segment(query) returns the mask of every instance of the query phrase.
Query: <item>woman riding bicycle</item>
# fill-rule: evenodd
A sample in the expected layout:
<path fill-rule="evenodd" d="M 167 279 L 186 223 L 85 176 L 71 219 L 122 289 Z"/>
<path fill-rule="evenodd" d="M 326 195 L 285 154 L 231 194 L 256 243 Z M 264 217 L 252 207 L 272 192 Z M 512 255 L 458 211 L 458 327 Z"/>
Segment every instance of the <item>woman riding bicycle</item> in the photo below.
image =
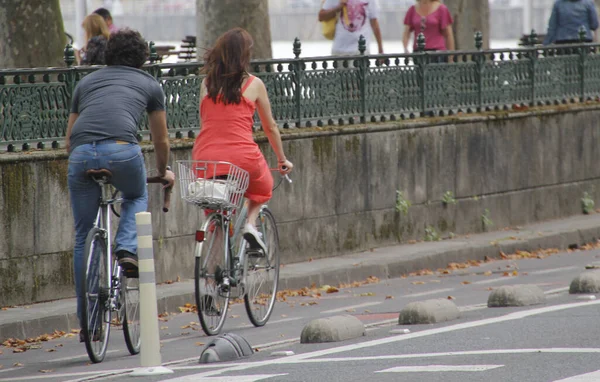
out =
<path fill-rule="evenodd" d="M 205 69 L 206 76 L 201 86 L 200 114 L 201 118 L 201 131 L 195 142 L 192 153 L 193 160 L 217 161 L 229 162 L 249 172 L 249 185 L 244 196 L 249 200 L 248 217 L 243 233 L 246 240 L 252 248 L 260 249 L 266 254 L 266 247 L 255 226 L 261 206 L 272 197 L 273 180 L 268 164 L 253 137 L 253 116 L 257 108 L 263 129 L 278 159 L 278 168 L 281 174 L 288 174 L 294 166 L 285 156 L 278 127 L 272 116 L 270 103 L 264 83 L 258 78 L 248 73 L 253 42 L 249 33 L 239 27 L 223 34 L 205 57 Z"/>

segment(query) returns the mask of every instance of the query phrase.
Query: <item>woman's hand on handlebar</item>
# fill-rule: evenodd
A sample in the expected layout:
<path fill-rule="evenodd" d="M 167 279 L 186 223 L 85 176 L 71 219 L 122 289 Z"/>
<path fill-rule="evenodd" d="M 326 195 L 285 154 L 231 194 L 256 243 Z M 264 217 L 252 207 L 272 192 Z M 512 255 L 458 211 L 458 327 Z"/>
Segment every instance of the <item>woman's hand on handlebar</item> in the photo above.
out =
<path fill-rule="evenodd" d="M 169 169 L 167 169 L 164 176 L 161 178 L 163 181 L 163 188 L 172 188 L 174 184 L 175 180 L 175 176 L 174 172 Z"/>
<path fill-rule="evenodd" d="M 287 160 L 281 161 L 278 164 L 278 169 L 281 175 L 285 175 L 289 174 L 292 170 L 294 166 L 293 163 L 286 159 Z"/>

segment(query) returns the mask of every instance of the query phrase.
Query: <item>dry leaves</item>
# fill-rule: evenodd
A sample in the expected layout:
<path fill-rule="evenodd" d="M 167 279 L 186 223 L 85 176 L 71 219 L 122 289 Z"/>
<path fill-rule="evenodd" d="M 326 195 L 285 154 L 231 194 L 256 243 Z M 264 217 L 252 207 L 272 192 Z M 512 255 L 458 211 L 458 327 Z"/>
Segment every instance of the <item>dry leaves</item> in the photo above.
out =
<path fill-rule="evenodd" d="M 492 272 L 491 271 L 487 271 L 482 274 L 485 276 L 491 276 L 492 274 Z"/>
<path fill-rule="evenodd" d="M 385 298 L 385 300 L 392 299 L 394 299 L 394 296 L 390 295 L 387 295 Z"/>
<path fill-rule="evenodd" d="M 414 285 L 422 285 L 426 283 L 422 281 L 421 281 L 415 281 L 411 283 Z"/>
<path fill-rule="evenodd" d="M 196 342 L 195 345 L 198 346 L 203 346 L 206 344 L 202 342 Z"/>
<path fill-rule="evenodd" d="M 196 305 L 190 304 L 191 303 L 186 303 L 183 307 L 179 307 L 180 312 L 183 313 L 197 313 L 197 309 Z"/>
<path fill-rule="evenodd" d="M 464 285 L 468 285 L 472 283 L 468 281 L 467 281 L 462 281 L 461 284 Z"/>
<path fill-rule="evenodd" d="M 54 369 L 41 369 L 43 370 L 39 370 L 39 372 L 44 373 L 49 373 L 54 372 Z"/>
<path fill-rule="evenodd" d="M 456 298 L 450 295 L 446 298 L 449 300 L 453 300 Z"/>
<path fill-rule="evenodd" d="M 375 296 L 375 293 L 371 292 L 365 292 L 367 293 L 362 293 L 358 295 L 362 297 L 371 296 Z"/>
<path fill-rule="evenodd" d="M 13 367 L 23 367 L 24 365 L 23 363 L 17 362 L 13 364 Z"/>

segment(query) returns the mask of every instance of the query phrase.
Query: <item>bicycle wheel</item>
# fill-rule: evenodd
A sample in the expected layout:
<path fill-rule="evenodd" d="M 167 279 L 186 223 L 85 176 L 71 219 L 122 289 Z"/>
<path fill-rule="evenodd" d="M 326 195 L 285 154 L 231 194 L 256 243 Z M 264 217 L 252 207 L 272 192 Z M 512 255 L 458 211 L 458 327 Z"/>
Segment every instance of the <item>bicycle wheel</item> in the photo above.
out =
<path fill-rule="evenodd" d="M 267 208 L 263 208 L 256 223 L 257 228 L 262 234 L 263 240 L 266 245 L 268 253 L 262 256 L 249 255 L 245 256 L 244 269 L 244 274 L 246 278 L 246 292 L 244 296 L 245 307 L 249 318 L 253 325 L 259 327 L 265 325 L 269 318 L 273 310 L 278 286 L 280 262 L 279 253 L 279 239 L 275 220 L 272 214 Z"/>
<path fill-rule="evenodd" d="M 204 332 L 208 335 L 218 335 L 225 322 L 229 300 L 229 292 L 222 292 L 222 284 L 224 277 L 227 273 L 228 253 L 225 248 L 225 238 L 222 218 L 218 215 L 212 215 L 204 225 L 204 241 L 196 243 L 196 254 L 201 254 L 195 258 L 195 297 L 199 320 Z"/>
<path fill-rule="evenodd" d="M 107 347 L 110 329 L 111 313 L 107 306 L 111 285 L 109 277 L 107 248 L 104 231 L 95 227 L 89 233 L 86 239 L 85 246 L 85 253 L 87 257 L 85 264 L 85 275 L 83 278 L 84 302 L 85 300 L 82 318 L 82 327 L 83 337 L 88 355 L 91 361 L 95 363 L 102 362 L 105 356 Z"/>
<path fill-rule="evenodd" d="M 140 350 L 140 321 L 139 298 L 139 278 L 129 278 L 122 274 L 121 279 L 121 303 L 123 328 L 126 345 L 131 355 L 139 354 Z"/>

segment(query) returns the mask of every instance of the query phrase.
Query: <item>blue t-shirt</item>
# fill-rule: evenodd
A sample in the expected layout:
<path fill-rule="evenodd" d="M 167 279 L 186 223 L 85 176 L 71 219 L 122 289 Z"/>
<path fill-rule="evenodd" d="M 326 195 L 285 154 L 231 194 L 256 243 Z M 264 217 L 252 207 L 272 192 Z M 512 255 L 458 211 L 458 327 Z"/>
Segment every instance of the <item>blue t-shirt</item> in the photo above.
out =
<path fill-rule="evenodd" d="M 72 98 L 71 112 L 79 115 L 71 131 L 70 142 L 71 150 L 80 145 L 102 140 L 111 139 L 134 143 L 138 142 L 136 137 L 140 120 L 144 111 L 151 112 L 165 109 L 165 94 L 156 79 L 144 71 L 130 67 L 122 66 L 108 66 L 86 75 L 77 85 Z"/>
<path fill-rule="evenodd" d="M 592 31 L 598 29 L 599 23 L 595 5 L 593 0 L 557 0 L 554 5 L 550 19 L 547 33 L 544 42 L 545 45 L 563 41 L 579 41 L 579 29 L 583 26 L 586 31 L 586 41 L 592 41 Z"/>

